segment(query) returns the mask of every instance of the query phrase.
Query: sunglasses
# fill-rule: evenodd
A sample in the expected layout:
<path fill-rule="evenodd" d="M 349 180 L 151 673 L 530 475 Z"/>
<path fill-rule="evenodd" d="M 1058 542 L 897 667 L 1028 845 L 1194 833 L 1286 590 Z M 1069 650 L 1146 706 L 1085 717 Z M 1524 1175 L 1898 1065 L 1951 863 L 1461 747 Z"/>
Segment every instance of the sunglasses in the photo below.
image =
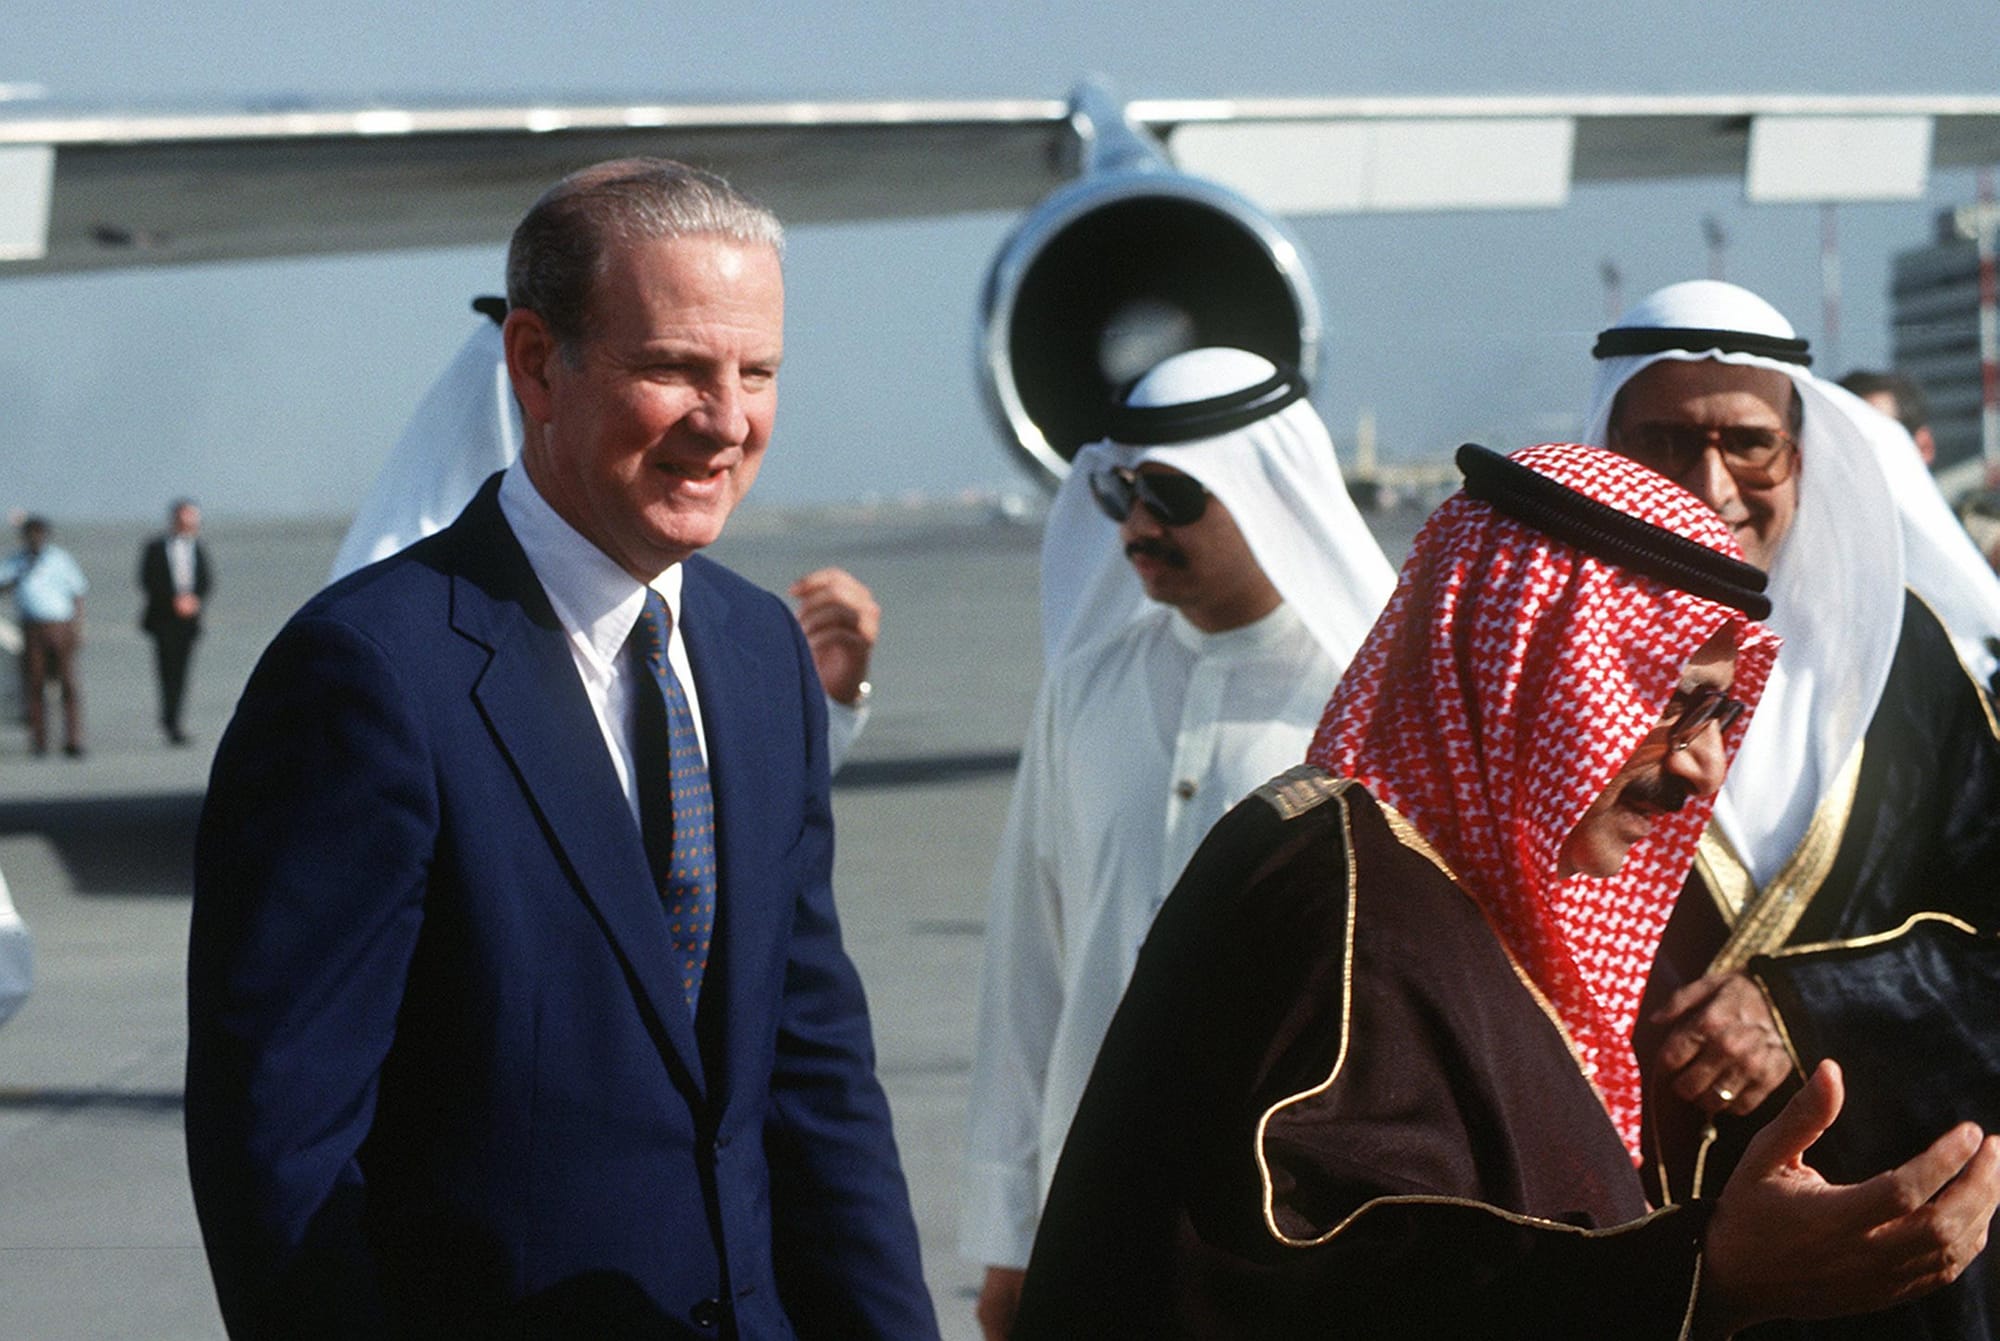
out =
<path fill-rule="evenodd" d="M 1662 716 L 1662 722 L 1668 725 L 1668 745 L 1675 752 L 1686 750 L 1712 722 L 1725 733 L 1748 708 L 1747 704 L 1711 687 L 1705 687 L 1691 692 L 1676 691 Z"/>
<path fill-rule="evenodd" d="M 1089 479 L 1092 496 L 1103 513 L 1114 522 L 1122 524 L 1129 518 L 1135 505 L 1144 507 L 1151 516 L 1165 526 L 1186 526 L 1198 521 L 1205 513 L 1210 495 L 1199 481 L 1182 474 L 1140 473 L 1126 468 L 1112 467 L 1092 472 Z"/>
<path fill-rule="evenodd" d="M 1713 426 L 1668 422 L 1647 422 L 1617 430 L 1621 452 L 1675 480 L 1685 479 L 1700 463 L 1712 444 L 1718 451 L 1725 467 L 1738 482 L 1751 487 L 1767 487 L 1784 482 L 1791 474 L 1797 460 L 1798 441 L 1788 432 L 1773 428 L 1732 425 Z"/>

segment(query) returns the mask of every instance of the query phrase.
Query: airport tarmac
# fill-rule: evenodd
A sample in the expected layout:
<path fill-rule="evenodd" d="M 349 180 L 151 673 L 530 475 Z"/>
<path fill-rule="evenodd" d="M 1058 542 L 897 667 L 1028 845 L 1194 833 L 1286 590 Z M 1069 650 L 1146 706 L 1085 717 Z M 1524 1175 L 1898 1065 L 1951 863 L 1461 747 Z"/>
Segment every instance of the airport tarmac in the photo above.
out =
<path fill-rule="evenodd" d="M 183 977 L 193 831 L 212 747 L 256 658 L 287 615 L 319 586 L 344 522 L 236 523 L 212 516 L 205 534 L 217 575 L 205 634 L 196 651 L 187 716 L 195 745 L 170 749 L 157 731 L 150 646 L 137 628 L 136 560 L 144 526 L 57 525 L 56 537 L 90 575 L 83 658 L 88 756 L 31 759 L 20 725 L 0 722 L 0 867 L 37 939 L 36 994 L 0 1031 L 0 1336 L 12 1341 L 222 1337 L 188 1191 L 182 1145 Z M 840 562 L 872 586 L 885 610 L 870 724 L 835 787 L 838 898 L 848 943 L 870 993 L 880 1061 L 923 1239 L 926 1269 L 946 1339 L 971 1341 L 978 1267 L 955 1254 L 955 1199 L 986 888 L 1018 750 L 1040 673 L 1036 579 L 1039 526 L 999 520 L 988 504 L 853 507 L 805 514 L 744 508 L 714 554 L 774 590 L 814 566 Z M 1380 527 L 1391 559 L 1401 559 L 1417 517 L 1392 513 Z"/>

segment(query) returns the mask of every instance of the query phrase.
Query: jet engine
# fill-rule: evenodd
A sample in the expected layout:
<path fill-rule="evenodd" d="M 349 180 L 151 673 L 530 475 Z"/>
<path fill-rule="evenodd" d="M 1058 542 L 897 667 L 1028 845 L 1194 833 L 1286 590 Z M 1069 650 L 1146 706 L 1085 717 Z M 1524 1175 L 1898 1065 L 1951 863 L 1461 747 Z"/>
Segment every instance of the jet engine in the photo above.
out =
<path fill-rule="evenodd" d="M 1214 344 L 1241 347 L 1293 364 L 1313 378 L 1320 355 L 1321 305 L 1302 249 L 1284 225 L 1227 187 L 1173 170 L 1157 140 L 1130 124 L 1109 101 L 1079 103 L 1079 134 L 1092 160 L 1084 175 L 1043 199 L 1004 244 L 987 276 L 981 310 L 980 373 L 1000 433 L 1050 488 L 1063 477 L 1077 448 L 1100 438 L 1111 399 L 1160 360 L 1187 349 Z"/>

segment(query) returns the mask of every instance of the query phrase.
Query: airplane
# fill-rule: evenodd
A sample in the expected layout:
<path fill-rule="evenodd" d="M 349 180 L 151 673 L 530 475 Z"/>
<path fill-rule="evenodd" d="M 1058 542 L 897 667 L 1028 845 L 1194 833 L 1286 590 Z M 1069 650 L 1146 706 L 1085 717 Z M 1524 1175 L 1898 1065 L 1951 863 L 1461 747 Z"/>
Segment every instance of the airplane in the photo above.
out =
<path fill-rule="evenodd" d="M 1920 199 L 1932 170 L 2000 162 L 2000 96 L 1572 95 L 1124 100 L 1102 80 L 1084 79 L 1066 99 L 743 103 L 559 103 L 445 107 L 271 108 L 209 113 L 91 113 L 60 109 L 31 88 L 0 85 L 0 276 L 496 243 L 544 185 L 581 164 L 625 154 L 662 154 L 714 168 L 794 224 L 1024 210 L 983 284 L 978 358 L 987 406 L 1007 445 L 1047 484 L 1059 479 L 1076 447 L 1097 437 L 1110 393 L 1162 356 L 1196 344 L 1237 343 L 1316 372 L 1324 336 L 1317 278 L 1285 219 L 1295 215 L 1561 206 L 1575 183 L 1738 176 L 1753 203 Z"/>

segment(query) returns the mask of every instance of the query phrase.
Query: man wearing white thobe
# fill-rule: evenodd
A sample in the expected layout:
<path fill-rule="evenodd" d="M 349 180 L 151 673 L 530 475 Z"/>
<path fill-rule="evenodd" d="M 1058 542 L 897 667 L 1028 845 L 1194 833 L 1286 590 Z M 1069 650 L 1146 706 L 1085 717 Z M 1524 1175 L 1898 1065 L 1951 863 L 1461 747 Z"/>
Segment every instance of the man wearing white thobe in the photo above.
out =
<path fill-rule="evenodd" d="M 1241 350 L 1204 349 L 1173 357 L 1142 378 L 1113 416 L 1111 440 L 1082 450 L 1052 508 L 1043 551 L 1044 632 L 1049 666 L 1024 751 L 993 882 L 976 1041 L 960 1249 L 988 1267 L 978 1314 L 988 1337 L 1006 1335 L 1042 1203 L 1075 1106 L 1155 911 L 1212 824 L 1254 788 L 1301 758 L 1325 699 L 1392 588 L 1393 574 L 1345 492 L 1329 439 L 1296 374 Z"/>

